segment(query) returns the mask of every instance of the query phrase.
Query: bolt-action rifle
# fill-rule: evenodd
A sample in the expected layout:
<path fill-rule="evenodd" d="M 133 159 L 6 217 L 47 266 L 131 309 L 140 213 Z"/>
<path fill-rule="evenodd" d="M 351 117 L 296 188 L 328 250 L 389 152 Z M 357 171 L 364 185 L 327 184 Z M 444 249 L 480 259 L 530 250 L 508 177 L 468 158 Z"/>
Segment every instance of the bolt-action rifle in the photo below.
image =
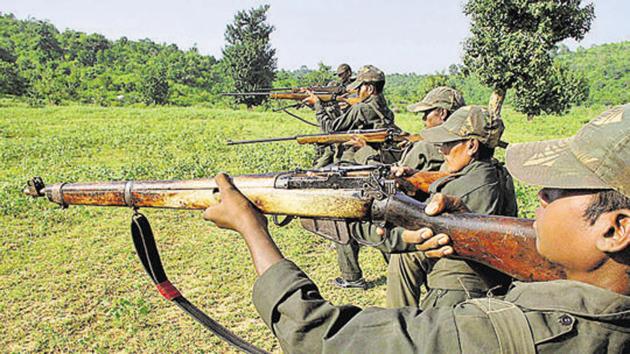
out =
<path fill-rule="evenodd" d="M 354 138 L 358 138 L 370 143 L 387 143 L 414 142 L 422 140 L 421 136 L 417 134 L 413 134 L 383 127 L 382 129 L 354 130 L 324 134 L 310 134 L 260 139 L 244 140 L 228 140 L 226 145 L 236 145 L 260 143 L 287 141 L 295 141 L 299 144 L 327 144 L 344 143 L 348 142 Z"/>
<path fill-rule="evenodd" d="M 270 88 L 263 88 L 255 91 L 258 92 L 282 92 L 303 93 L 309 91 L 316 93 L 328 93 L 343 94 L 348 92 L 344 86 L 308 86 L 304 87 L 292 87 Z"/>
<path fill-rule="evenodd" d="M 288 100 L 301 101 L 309 97 L 310 93 L 298 92 L 253 92 L 239 93 L 235 92 L 233 93 L 221 93 L 222 96 L 236 97 L 241 96 L 264 96 L 271 99 L 282 100 Z M 355 97 L 347 97 L 343 94 L 315 92 L 313 94 L 317 96 L 322 102 L 342 102 L 351 105 L 353 105 L 362 101 L 362 99 Z"/>
<path fill-rule="evenodd" d="M 402 180 L 390 177 L 387 165 L 364 169 L 360 168 L 286 172 L 232 177 L 234 184 L 263 214 L 288 216 L 280 226 L 292 217 L 299 217 L 316 225 L 310 230 L 317 233 L 317 221 L 352 221 L 369 220 L 416 230 L 422 227 L 430 227 L 436 232 L 449 234 L 457 257 L 475 261 L 496 269 L 523 281 L 541 281 L 564 278 L 562 270 L 537 254 L 532 220 L 509 217 L 481 215 L 471 213 L 445 214 L 430 217 L 424 213 L 425 205 L 402 192 L 400 187 L 410 182 L 416 188 L 425 188 L 434 179 L 444 177 L 444 173 L 434 171 Z M 219 190 L 213 179 L 153 181 L 133 181 L 82 183 L 59 183 L 46 187 L 40 177 L 29 181 L 24 193 L 34 197 L 43 197 L 63 207 L 78 205 L 130 207 L 135 210 L 131 228 L 135 248 L 144 267 L 161 294 L 226 342 L 247 353 L 265 353 L 219 324 L 188 301 L 168 279 L 161 262 L 153 234 L 146 218 L 137 212 L 138 208 L 204 209 L 220 202 Z"/>
<path fill-rule="evenodd" d="M 450 235 L 457 257 L 473 260 L 491 267 L 524 281 L 557 279 L 561 277 L 559 270 L 536 253 L 534 233 L 531 220 L 510 217 L 469 214 L 447 214 L 431 217 L 423 213 L 425 205 L 405 195 L 399 188 L 404 184 L 389 176 L 389 169 L 385 166 L 376 166 L 368 172 L 342 169 L 309 173 L 301 171 L 239 176 L 233 177 L 234 183 L 249 200 L 265 214 L 343 220 L 365 220 L 382 221 L 409 229 L 418 229 L 425 226 Z M 86 183 L 59 183 L 46 187 L 41 180 L 36 178 L 30 181 L 25 193 L 34 197 L 46 197 L 51 201 L 65 207 L 71 205 L 114 206 L 140 208 L 204 209 L 220 201 L 217 186 L 212 179 L 204 179 L 177 181 L 133 181 Z M 443 173 L 419 172 L 429 178 L 444 177 Z M 420 178 L 413 176 L 405 179 L 418 187 Z"/>

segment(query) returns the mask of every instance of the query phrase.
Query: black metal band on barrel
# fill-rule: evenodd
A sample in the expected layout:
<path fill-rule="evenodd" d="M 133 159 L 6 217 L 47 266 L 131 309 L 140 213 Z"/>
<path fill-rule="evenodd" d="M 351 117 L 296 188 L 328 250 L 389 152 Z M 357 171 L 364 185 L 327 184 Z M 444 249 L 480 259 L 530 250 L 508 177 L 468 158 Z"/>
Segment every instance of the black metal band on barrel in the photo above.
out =
<path fill-rule="evenodd" d="M 134 181 L 127 181 L 125 185 L 124 192 L 124 200 L 128 207 L 135 207 L 132 194 L 133 182 Z"/>

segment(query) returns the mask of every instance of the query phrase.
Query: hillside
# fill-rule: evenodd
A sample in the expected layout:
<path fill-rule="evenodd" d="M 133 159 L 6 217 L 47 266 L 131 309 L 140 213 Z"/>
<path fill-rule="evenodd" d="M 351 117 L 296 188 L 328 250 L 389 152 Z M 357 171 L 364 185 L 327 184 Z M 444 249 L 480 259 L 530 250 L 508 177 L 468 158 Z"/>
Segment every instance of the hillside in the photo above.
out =
<path fill-rule="evenodd" d="M 593 104 L 597 103 L 607 105 L 620 104 L 630 102 L 630 41 L 600 45 L 585 49 L 579 48 L 574 52 L 566 52 L 559 55 L 557 60 L 585 76 L 590 84 L 590 93 L 588 103 Z"/>
<path fill-rule="evenodd" d="M 33 105 L 79 103 L 122 106 L 140 103 L 180 105 L 226 105 L 217 94 L 229 90 L 231 85 L 220 60 L 200 53 L 194 48 L 183 51 L 173 44 L 160 44 L 147 39 L 134 41 L 123 37 L 112 41 L 99 34 L 88 34 L 68 29 L 61 32 L 51 23 L 34 19 L 19 20 L 10 14 L 0 14 L 0 94 L 15 95 Z M 557 60 L 584 75 L 589 82 L 590 96 L 586 105 L 601 104 L 608 105 L 630 102 L 630 41 L 606 44 L 571 52 L 564 45 L 556 52 Z M 451 85 L 462 91 L 469 104 L 485 104 L 491 91 L 474 77 L 466 76 L 464 67 L 453 64 L 445 72 L 430 75 L 389 73 L 387 77 L 386 96 L 400 111 L 409 103 L 416 101 L 435 85 Z M 317 69 L 279 70 L 276 75 L 275 87 L 324 84 L 334 77 L 331 67 L 321 63 Z M 513 95 L 507 94 L 508 105 Z"/>

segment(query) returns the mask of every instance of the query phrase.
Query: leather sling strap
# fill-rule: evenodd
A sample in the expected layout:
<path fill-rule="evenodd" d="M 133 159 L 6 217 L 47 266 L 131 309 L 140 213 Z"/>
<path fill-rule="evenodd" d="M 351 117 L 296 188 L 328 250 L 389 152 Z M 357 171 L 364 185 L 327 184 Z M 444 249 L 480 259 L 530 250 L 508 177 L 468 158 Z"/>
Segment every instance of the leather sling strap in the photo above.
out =
<path fill-rule="evenodd" d="M 151 227 L 147 218 L 136 211 L 132 218 L 131 228 L 132 238 L 136 251 L 145 270 L 156 286 L 161 295 L 168 300 L 173 302 L 185 312 L 211 332 L 232 346 L 246 353 L 262 354 L 267 352 L 259 348 L 244 340 L 208 316 L 185 298 L 176 287 L 171 284 L 166 275 L 162 264 Z"/>

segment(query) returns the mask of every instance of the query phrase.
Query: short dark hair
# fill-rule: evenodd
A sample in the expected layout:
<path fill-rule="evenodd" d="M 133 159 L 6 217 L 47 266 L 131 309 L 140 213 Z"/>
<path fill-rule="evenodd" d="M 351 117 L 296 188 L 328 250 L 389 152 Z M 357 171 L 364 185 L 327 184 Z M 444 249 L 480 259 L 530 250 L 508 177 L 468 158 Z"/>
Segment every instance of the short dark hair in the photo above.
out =
<path fill-rule="evenodd" d="M 381 94 L 383 91 L 385 83 L 385 81 L 379 81 L 375 82 L 369 82 L 363 83 L 367 85 L 368 84 L 374 86 L 375 90 L 377 94 Z"/>
<path fill-rule="evenodd" d="M 611 189 L 600 191 L 593 196 L 593 201 L 586 210 L 583 217 L 593 225 L 599 217 L 604 213 L 622 209 L 630 209 L 630 199 L 619 192 Z"/>

